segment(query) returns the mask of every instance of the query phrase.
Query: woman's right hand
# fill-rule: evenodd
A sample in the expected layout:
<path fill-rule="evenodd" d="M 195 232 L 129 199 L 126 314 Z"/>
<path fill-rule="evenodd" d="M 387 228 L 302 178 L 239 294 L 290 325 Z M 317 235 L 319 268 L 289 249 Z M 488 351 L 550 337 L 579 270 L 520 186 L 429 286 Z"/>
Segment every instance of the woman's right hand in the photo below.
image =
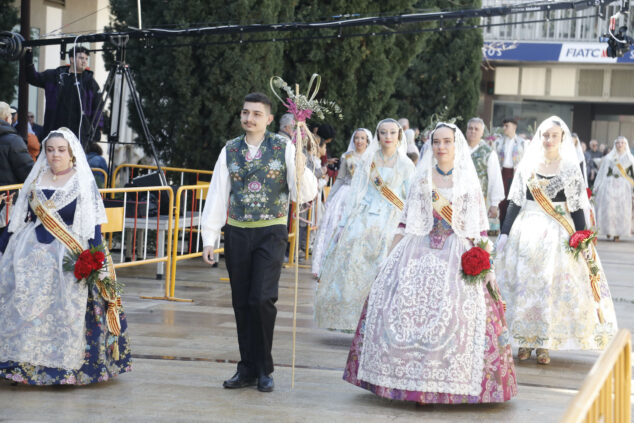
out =
<path fill-rule="evenodd" d="M 508 235 L 506 234 L 501 234 L 498 238 L 496 243 L 496 247 L 495 248 L 496 252 L 500 252 L 503 251 L 503 250 L 508 238 Z"/>

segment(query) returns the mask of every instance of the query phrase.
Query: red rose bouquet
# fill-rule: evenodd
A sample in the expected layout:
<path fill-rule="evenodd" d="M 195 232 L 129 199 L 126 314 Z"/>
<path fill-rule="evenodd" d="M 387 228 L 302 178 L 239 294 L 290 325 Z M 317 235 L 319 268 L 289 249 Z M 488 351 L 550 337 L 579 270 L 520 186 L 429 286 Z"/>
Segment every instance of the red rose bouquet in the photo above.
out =
<path fill-rule="evenodd" d="M 588 187 L 586 188 L 586 192 L 589 200 L 590 199 L 591 199 L 593 194 L 592 189 Z"/>
<path fill-rule="evenodd" d="M 486 275 L 487 274 L 492 271 L 491 256 L 487 249 L 487 241 L 483 241 L 465 252 L 461 257 L 462 276 L 466 283 L 473 284 L 483 282 Z M 496 288 L 487 283 L 487 289 L 494 300 L 498 301 L 500 298 Z"/>
<path fill-rule="evenodd" d="M 587 249 L 591 242 L 593 242 L 596 238 L 596 233 L 591 230 L 581 230 L 573 233 L 570 237 L 566 247 L 570 253 L 572 253 L 576 259 L 580 253 Z"/>
<path fill-rule="evenodd" d="M 83 280 L 89 289 L 96 284 L 102 285 L 99 287 L 115 294 L 119 294 L 122 286 L 121 284 L 108 277 L 101 277 L 101 272 L 105 265 L 106 259 L 105 247 L 101 244 L 79 253 L 69 253 L 64 257 L 63 268 L 66 271 L 72 271 L 78 283 Z"/>
<path fill-rule="evenodd" d="M 463 275 L 466 281 L 472 283 L 478 282 L 483 279 L 485 275 L 491 270 L 490 255 L 487 251 L 479 246 L 474 246 L 463 254 L 461 258 L 461 262 Z"/>

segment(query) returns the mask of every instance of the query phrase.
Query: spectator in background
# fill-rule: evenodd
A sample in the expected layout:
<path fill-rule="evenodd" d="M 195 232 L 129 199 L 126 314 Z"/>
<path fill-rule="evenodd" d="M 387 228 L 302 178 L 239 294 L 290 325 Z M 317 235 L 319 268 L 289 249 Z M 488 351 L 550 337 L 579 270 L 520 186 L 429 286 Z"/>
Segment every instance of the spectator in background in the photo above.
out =
<path fill-rule="evenodd" d="M 30 123 L 31 122 L 27 122 L 27 146 L 29 154 L 32 157 L 33 161 L 36 161 L 41 149 L 41 145 L 40 140 L 35 133 Z M 18 117 L 17 113 L 12 113 L 12 125 L 17 131 L 18 121 Z"/>
<path fill-rule="evenodd" d="M 399 117 L 398 122 L 401 126 L 404 132 L 410 128 L 410 124 L 408 119 L 406 118 L 400 118 Z"/>
<path fill-rule="evenodd" d="M 593 186 L 598 172 L 599 165 L 599 161 L 594 159 L 601 159 L 603 155 L 599 150 L 599 144 L 596 139 L 592 139 L 589 143 L 589 149 L 585 153 L 585 158 L 587 167 L 588 177 L 588 184 L 591 188 Z"/>
<path fill-rule="evenodd" d="M 23 139 L 18 135 L 16 130 L 11 126 L 12 118 L 12 113 L 16 112 L 6 103 L 0 101 L 0 186 L 5 185 L 10 185 L 23 183 L 34 165 L 34 161 L 28 152 L 27 146 Z"/>
<path fill-rule="evenodd" d="M 28 112 L 28 119 L 32 129 L 35 134 L 40 142 L 43 140 L 44 134 L 45 136 L 43 126 L 40 125 L 35 122 L 35 118 L 33 113 L 32 112 Z"/>
<path fill-rule="evenodd" d="M 282 136 L 288 139 L 288 140 L 292 140 L 294 131 L 295 122 L 293 114 L 287 113 L 280 118 L 278 135 Z"/>
<path fill-rule="evenodd" d="M 599 151 L 601 154 L 601 156 L 605 156 L 608 152 L 607 147 L 605 143 L 601 143 L 599 146 Z"/>
<path fill-rule="evenodd" d="M 67 127 L 79 138 L 82 146 L 86 147 L 87 142 L 100 139 L 100 131 L 95 132 L 95 140 L 87 140 L 91 124 L 96 115 L 99 102 L 99 86 L 93 76 L 93 72 L 88 69 L 89 52 L 86 48 L 77 46 L 68 50 L 69 65 L 47 70 L 41 73 L 37 72 L 33 63 L 33 53 L 28 49 L 25 55 L 25 61 L 27 68 L 27 79 L 30 84 L 45 89 L 46 107 L 43 129 L 45 134 L 59 127 Z M 101 119 L 96 123 L 101 128 Z"/>
<path fill-rule="evenodd" d="M 95 142 L 91 142 L 88 146 L 88 152 L 86 156 L 90 168 L 96 168 L 104 170 L 108 175 L 108 167 L 106 162 L 103 156 L 103 151 L 101 147 Z M 103 173 L 96 171 L 92 171 L 96 182 L 99 188 L 105 188 L 105 179 Z"/>
<path fill-rule="evenodd" d="M 502 177 L 504 185 L 504 193 L 507 197 L 513 180 L 515 170 L 523 156 L 525 140 L 516 134 L 518 124 L 516 120 L 512 118 L 507 118 L 502 121 L 503 127 L 503 136 L 499 138 L 495 141 L 494 147 L 499 157 L 499 161 L 502 166 Z M 499 203 L 499 212 L 500 224 L 502 225 L 504 221 L 508 204 L 508 200 L 506 199 Z"/>
<path fill-rule="evenodd" d="M 326 145 L 330 144 L 333 140 L 336 134 L 334 128 L 330 125 L 325 123 L 312 128 L 313 133 L 319 136 L 320 140 L 324 141 Z M 336 177 L 339 166 L 339 159 L 335 157 L 331 157 L 332 153 L 327 147 L 327 153 L 325 157 L 321 157 L 322 165 L 327 165 L 327 173 L 329 177 Z"/>

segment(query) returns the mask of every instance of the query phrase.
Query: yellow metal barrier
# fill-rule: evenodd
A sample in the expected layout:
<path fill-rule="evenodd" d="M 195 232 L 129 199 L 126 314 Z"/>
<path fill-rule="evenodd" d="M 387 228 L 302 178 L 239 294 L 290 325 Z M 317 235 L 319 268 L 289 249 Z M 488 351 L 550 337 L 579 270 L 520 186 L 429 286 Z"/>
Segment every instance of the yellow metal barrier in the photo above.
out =
<path fill-rule="evenodd" d="M 94 172 L 100 173 L 103 175 L 104 179 L 104 187 L 108 187 L 108 175 L 106 171 L 100 168 L 91 168 L 91 170 L 94 174 Z"/>
<path fill-rule="evenodd" d="M 167 178 L 167 172 L 175 172 L 180 173 L 180 180 L 175 182 L 181 185 L 184 185 L 184 174 L 196 174 L 196 183 L 199 182 L 200 175 L 212 175 L 214 171 L 208 170 L 173 167 L 165 166 L 161 166 L 161 168 L 166 175 Z M 124 169 L 130 169 L 130 179 L 133 179 L 135 170 L 158 170 L 158 167 L 154 165 L 150 165 L 128 164 L 124 163 L 116 167 L 113 173 L 111 181 L 111 187 L 115 187 L 117 178 L 120 171 Z"/>
<path fill-rule="evenodd" d="M 176 195 L 176 200 L 174 220 L 175 224 L 173 232 L 169 293 L 169 300 L 178 301 L 191 302 L 194 300 L 188 299 L 174 298 L 175 288 L 176 266 L 179 261 L 202 256 L 202 246 L 199 238 L 200 226 L 200 220 L 202 212 L 204 198 L 202 194 L 207 191 L 209 183 L 205 185 L 200 184 L 196 185 L 185 185 L 178 188 Z M 188 227 L 189 231 L 189 237 L 187 253 L 184 253 L 185 235 Z M 178 238 L 182 227 L 181 246 L 181 252 L 179 255 L 178 246 Z M 191 196 L 191 208 L 187 216 L 188 196 Z M 196 248 L 193 250 L 193 236 L 196 235 Z M 213 252 L 218 253 L 224 251 L 223 249 L 218 249 Z M 181 208 L 183 211 L 183 217 L 181 220 Z M 185 201 L 180 201 L 183 196 Z"/>
<path fill-rule="evenodd" d="M 629 331 L 621 329 L 593 366 L 584 381 L 581 388 L 569 406 L 560 423 L 596 422 L 615 423 L 631 422 L 631 335 Z"/>
<path fill-rule="evenodd" d="M 106 208 L 109 219 L 109 223 L 104 226 L 107 232 L 122 232 L 121 247 L 122 251 L 120 263 L 113 259 L 115 268 L 121 268 L 158 263 L 166 263 L 164 297 L 140 297 L 148 299 L 169 299 L 169 289 L 171 238 L 173 227 L 173 208 L 174 202 L 172 188 L 159 186 L 157 187 L 107 188 L 98 190 L 104 197 L 108 194 L 124 194 L 123 207 Z M 137 230 L 146 230 L 145 240 L 146 244 L 145 251 L 147 253 L 148 230 L 156 230 L 156 245 L 155 257 L 146 259 L 146 254 L 140 259 L 136 261 L 136 252 Z M 135 209 L 134 217 L 126 217 L 125 209 L 128 205 L 128 196 L 146 193 L 146 206 L 135 204 Z M 123 253 L 126 229 L 131 230 L 133 242 L 132 261 L 124 261 Z M 149 216 L 147 212 L 149 208 L 149 196 L 152 192 L 157 193 L 157 216 Z M 168 215 L 160 216 L 160 201 L 168 201 Z M 161 234 L 167 234 L 167 246 L 162 255 L 161 252 L 164 246 Z M 142 212 L 145 207 L 145 215 L 138 217 L 137 211 Z M 110 223 L 110 216 L 114 220 Z M 166 194 L 168 199 L 163 199 Z"/>

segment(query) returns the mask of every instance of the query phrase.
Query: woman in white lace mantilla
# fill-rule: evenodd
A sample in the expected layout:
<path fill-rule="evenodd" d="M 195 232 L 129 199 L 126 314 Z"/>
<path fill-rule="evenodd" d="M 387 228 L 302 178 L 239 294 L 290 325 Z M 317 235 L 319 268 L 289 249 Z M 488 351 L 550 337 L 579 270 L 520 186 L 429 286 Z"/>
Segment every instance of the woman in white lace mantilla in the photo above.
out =
<path fill-rule="evenodd" d="M 617 324 L 609 289 L 598 255 L 595 260 L 600 278 L 595 283 L 600 299 L 596 301 L 592 287 L 587 259 L 582 254 L 575 258 L 567 248 L 571 234 L 586 227 L 584 212 L 589 206 L 584 182 L 568 127 L 560 118 L 554 116 L 541 123 L 520 164 L 509 195 L 509 210 L 501 230 L 496 261 L 498 281 L 502 294 L 507 303 L 507 320 L 513 345 L 519 347 L 518 360 L 527 360 L 536 347 L 537 362 L 544 365 L 550 362 L 549 350 L 604 349 L 616 332 Z"/>
<path fill-rule="evenodd" d="M 79 385 L 105 381 L 116 375 L 130 370 L 130 352 L 126 329 L 125 315 L 121 312 L 117 322 L 112 312 L 118 309 L 117 305 L 105 301 L 96 286 L 89 289 L 83 282 L 78 282 L 73 272 L 64 271 L 63 262 L 71 245 L 84 249 L 101 244 L 101 224 L 107 222 L 104 206 L 80 143 L 73 133 L 64 127 L 50 133 L 41 145 L 43 151 L 26 180 L 11 214 L 8 229 L 0 238 L 0 348 L 0 377 L 20 383 L 36 385 L 70 384 Z"/>
<path fill-rule="evenodd" d="M 354 331 L 365 299 L 376 274 L 377 267 L 387 254 L 392 237 L 399 221 L 402 209 L 415 169 L 413 164 L 406 154 L 406 145 L 402 128 L 394 119 L 386 119 L 378 123 L 375 135 L 369 147 L 367 158 L 356 170 L 352 180 L 350 189 L 351 197 L 346 204 L 340 224 L 340 233 L 336 235 L 330 243 L 321 267 L 321 273 L 315 301 L 315 321 L 320 328 Z"/>
<path fill-rule="evenodd" d="M 597 214 L 597 223 L 600 234 L 609 237 L 613 237 L 614 241 L 618 241 L 621 236 L 630 236 L 632 229 L 632 195 L 634 180 L 634 158 L 631 153 L 627 139 L 623 136 L 619 136 L 614 142 L 613 149 L 602 160 L 594 186 Z"/>
<path fill-rule="evenodd" d="M 350 200 L 350 188 L 352 179 L 356 169 L 363 163 L 367 156 L 368 148 L 372 135 L 368 129 L 360 128 L 353 132 L 347 151 L 342 156 L 340 162 L 340 168 L 335 182 L 330 190 L 326 204 L 325 212 L 319 223 L 319 226 L 315 240 L 314 249 L 312 257 L 312 272 L 314 276 L 318 276 L 325 251 L 338 229 L 346 203 Z"/>
<path fill-rule="evenodd" d="M 517 394 L 517 387 L 512 356 L 505 325 L 503 304 L 489 293 L 498 294 L 494 272 L 488 273 L 484 282 L 466 283 L 461 270 L 461 255 L 474 246 L 482 243 L 490 246 L 486 234 L 489 227 L 486 207 L 477 174 L 464 136 L 454 124 L 439 123 L 431 134 L 432 146 L 426 150 L 419 164 L 390 253 L 380 268 L 361 315 L 344 374 L 345 380 L 385 398 L 427 403 L 449 404 L 503 402 Z"/>

